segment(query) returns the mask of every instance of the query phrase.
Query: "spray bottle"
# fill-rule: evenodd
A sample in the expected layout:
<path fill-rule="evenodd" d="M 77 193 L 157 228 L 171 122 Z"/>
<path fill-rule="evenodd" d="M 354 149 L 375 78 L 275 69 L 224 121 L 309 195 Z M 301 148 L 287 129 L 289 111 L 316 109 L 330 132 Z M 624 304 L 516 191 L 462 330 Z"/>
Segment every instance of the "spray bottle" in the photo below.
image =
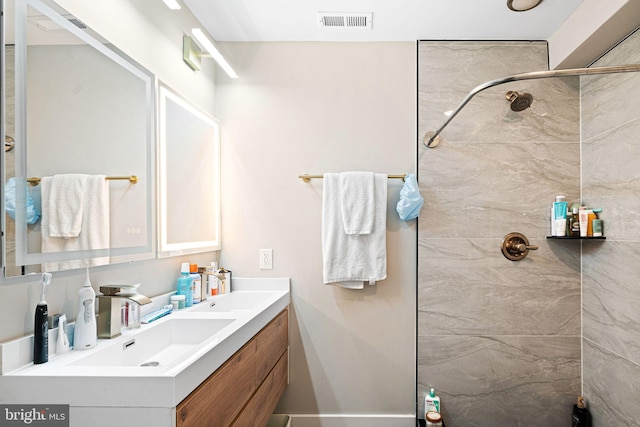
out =
<path fill-rule="evenodd" d="M 48 307 L 45 298 L 45 287 L 50 284 L 52 275 L 49 273 L 42 273 L 42 277 L 41 282 L 42 286 L 41 293 L 41 299 L 37 304 L 35 312 L 34 331 L 34 364 L 41 364 L 48 361 Z"/>
<path fill-rule="evenodd" d="M 89 269 L 87 266 L 85 282 L 83 286 L 78 293 L 78 299 L 79 303 L 74 332 L 74 349 L 79 350 L 94 348 L 97 344 L 97 327 L 95 313 L 95 299 L 96 295 L 91 285 L 89 277 Z"/>

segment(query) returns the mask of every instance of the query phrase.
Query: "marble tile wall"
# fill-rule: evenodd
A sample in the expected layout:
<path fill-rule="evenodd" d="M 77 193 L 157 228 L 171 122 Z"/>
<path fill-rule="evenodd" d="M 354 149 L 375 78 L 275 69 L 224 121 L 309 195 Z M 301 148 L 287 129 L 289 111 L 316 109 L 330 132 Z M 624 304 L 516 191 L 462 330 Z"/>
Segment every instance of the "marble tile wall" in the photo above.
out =
<path fill-rule="evenodd" d="M 477 95 L 442 133 L 444 140 L 437 149 L 419 148 L 419 182 L 426 203 L 419 221 L 418 284 L 418 413 L 423 414 L 424 393 L 433 386 L 440 397 L 447 427 L 492 426 L 561 426 L 570 423 L 571 408 L 580 390 L 581 325 L 580 312 L 580 243 L 576 241 L 549 241 L 549 209 L 555 195 L 562 194 L 572 201 L 580 198 L 580 169 L 579 82 L 576 77 L 515 82 L 491 88 Z M 446 117 L 442 112 L 454 109 L 472 88 L 486 81 L 516 73 L 547 69 L 546 43 L 535 42 L 419 42 L 419 76 L 418 137 L 438 128 Z M 524 233 L 539 249 L 520 262 L 506 260 L 499 249 L 503 235 L 515 231 Z M 509 89 L 534 95 L 532 107 L 520 113 L 512 112 L 504 95 Z"/>
<path fill-rule="evenodd" d="M 584 394 L 593 416 L 593 427 L 616 426 L 636 426 L 640 424 L 640 400 L 637 395 L 640 388 L 640 287 L 637 282 L 640 275 L 640 219 L 637 214 L 640 210 L 640 144 L 640 111 L 637 100 L 640 95 L 640 72 L 616 75 L 582 77 L 581 83 L 583 196 L 587 205 L 604 208 L 601 216 L 605 224 L 606 242 L 583 244 L 583 380 Z M 640 63 L 640 32 L 635 32 L 597 62 L 594 66 L 634 64 Z"/>

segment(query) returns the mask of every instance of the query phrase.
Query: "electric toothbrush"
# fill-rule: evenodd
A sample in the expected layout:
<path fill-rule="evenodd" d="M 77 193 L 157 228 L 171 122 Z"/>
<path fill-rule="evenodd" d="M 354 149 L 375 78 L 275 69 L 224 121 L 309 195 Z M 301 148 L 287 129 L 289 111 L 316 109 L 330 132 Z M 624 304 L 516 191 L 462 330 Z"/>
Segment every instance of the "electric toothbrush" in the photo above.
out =
<path fill-rule="evenodd" d="M 37 304 L 35 312 L 34 331 L 34 364 L 41 364 L 48 361 L 48 307 L 45 298 L 45 288 L 50 284 L 52 275 L 45 272 L 42 276 L 41 282 L 42 286 L 41 293 L 41 299 Z"/>

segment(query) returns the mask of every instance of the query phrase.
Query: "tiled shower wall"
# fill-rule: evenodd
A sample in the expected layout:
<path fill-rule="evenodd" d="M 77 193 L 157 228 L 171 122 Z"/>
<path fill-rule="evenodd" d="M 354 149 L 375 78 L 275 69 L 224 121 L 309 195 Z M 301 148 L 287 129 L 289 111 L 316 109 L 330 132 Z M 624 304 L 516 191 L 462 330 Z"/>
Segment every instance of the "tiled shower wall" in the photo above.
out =
<path fill-rule="evenodd" d="M 423 414 L 424 393 L 433 386 L 442 400 L 443 414 L 448 427 L 492 426 L 562 426 L 570 423 L 571 407 L 580 391 L 581 302 L 580 283 L 580 241 L 550 241 L 545 238 L 549 233 L 549 209 L 556 195 L 563 194 L 570 202 L 580 198 L 579 80 L 575 78 L 519 81 L 494 87 L 477 95 L 442 133 L 444 140 L 436 149 L 419 148 L 419 182 L 426 203 L 419 221 L 418 278 L 418 414 Z M 516 73 L 548 69 L 546 43 L 535 42 L 420 42 L 418 47 L 419 137 L 440 126 L 446 117 L 443 112 L 454 109 L 473 87 L 487 81 Z M 523 232 L 539 249 L 520 262 L 508 261 L 500 252 L 500 241 L 509 232 Z M 505 95 L 509 89 L 533 94 L 533 107 L 519 113 L 511 112 Z"/>
<path fill-rule="evenodd" d="M 602 217 L 605 223 L 606 242 L 583 244 L 583 384 L 585 396 L 590 405 L 594 427 L 617 426 L 637 426 L 640 422 L 640 285 L 640 215 L 640 109 L 637 102 L 640 97 L 640 73 L 581 77 L 582 134 L 583 140 L 582 156 L 583 196 L 587 204 L 603 208 Z M 636 32 L 598 61 L 594 66 L 640 64 L 640 32 Z"/>

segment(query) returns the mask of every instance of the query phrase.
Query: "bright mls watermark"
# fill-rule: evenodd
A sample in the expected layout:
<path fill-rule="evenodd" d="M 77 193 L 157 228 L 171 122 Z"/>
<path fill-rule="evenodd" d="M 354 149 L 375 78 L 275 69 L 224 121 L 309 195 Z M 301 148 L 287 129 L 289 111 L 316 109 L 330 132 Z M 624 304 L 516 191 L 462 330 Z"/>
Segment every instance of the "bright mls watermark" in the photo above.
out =
<path fill-rule="evenodd" d="M 69 405 L 0 405 L 0 427 L 26 426 L 49 427 L 69 427 Z"/>

